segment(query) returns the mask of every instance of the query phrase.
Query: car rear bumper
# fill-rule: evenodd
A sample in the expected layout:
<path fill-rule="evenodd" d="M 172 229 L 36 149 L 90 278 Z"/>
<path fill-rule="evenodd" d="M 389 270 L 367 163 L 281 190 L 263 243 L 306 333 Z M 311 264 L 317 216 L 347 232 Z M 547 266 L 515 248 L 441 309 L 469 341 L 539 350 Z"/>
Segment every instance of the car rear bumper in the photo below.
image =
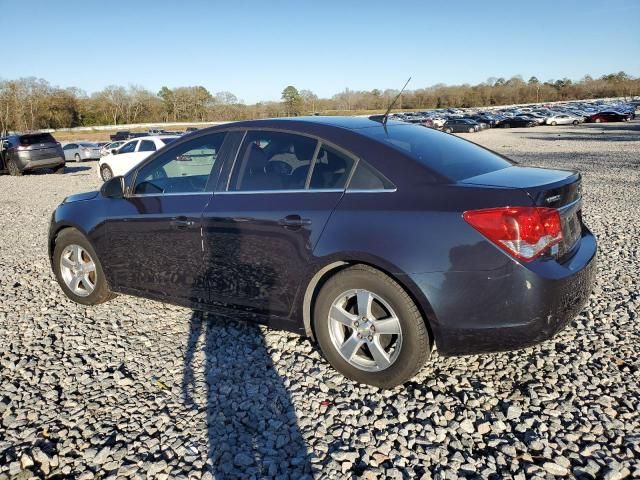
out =
<path fill-rule="evenodd" d="M 22 157 L 18 157 L 19 168 L 23 171 L 28 170 L 35 170 L 41 168 L 50 168 L 60 166 L 65 164 L 65 160 L 63 156 L 57 156 L 53 157 L 35 160 L 30 159 Z"/>
<path fill-rule="evenodd" d="M 570 323 L 586 304 L 595 280 L 597 244 L 595 237 L 585 228 L 578 248 L 573 256 L 563 264 L 550 260 L 526 266 L 514 261 L 499 270 L 468 272 L 455 271 L 436 273 L 408 275 L 428 300 L 430 305 L 424 311 L 431 311 L 434 318 L 430 319 L 438 351 L 445 355 L 468 354 L 512 350 L 537 344 L 552 337 Z"/>

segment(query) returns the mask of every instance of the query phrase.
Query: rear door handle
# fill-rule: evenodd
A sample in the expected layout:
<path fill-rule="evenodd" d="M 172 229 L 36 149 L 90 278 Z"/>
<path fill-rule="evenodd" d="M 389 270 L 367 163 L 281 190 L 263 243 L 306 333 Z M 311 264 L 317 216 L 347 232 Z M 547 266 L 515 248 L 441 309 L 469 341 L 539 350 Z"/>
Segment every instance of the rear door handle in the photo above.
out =
<path fill-rule="evenodd" d="M 306 226 L 311 225 L 312 221 L 310 219 L 302 218 L 298 215 L 289 215 L 279 220 L 278 219 L 278 224 L 286 228 L 292 228 Z"/>
<path fill-rule="evenodd" d="M 179 217 L 171 219 L 170 223 L 172 227 L 179 229 L 186 229 L 191 227 L 195 225 L 195 222 L 187 219 L 187 217 Z"/>

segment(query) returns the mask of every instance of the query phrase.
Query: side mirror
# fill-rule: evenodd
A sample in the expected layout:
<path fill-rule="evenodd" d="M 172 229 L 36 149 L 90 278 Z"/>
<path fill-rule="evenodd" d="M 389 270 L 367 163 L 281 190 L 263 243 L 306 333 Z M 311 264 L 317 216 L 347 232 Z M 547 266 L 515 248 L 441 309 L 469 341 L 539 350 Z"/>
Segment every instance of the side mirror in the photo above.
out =
<path fill-rule="evenodd" d="M 117 149 L 113 148 L 115 149 L 111 149 L 111 154 L 116 155 L 117 153 Z"/>
<path fill-rule="evenodd" d="M 103 184 L 101 191 L 102 195 L 107 198 L 113 198 L 115 199 L 124 198 L 125 185 L 124 184 L 124 177 L 120 176 L 112 178 Z"/>

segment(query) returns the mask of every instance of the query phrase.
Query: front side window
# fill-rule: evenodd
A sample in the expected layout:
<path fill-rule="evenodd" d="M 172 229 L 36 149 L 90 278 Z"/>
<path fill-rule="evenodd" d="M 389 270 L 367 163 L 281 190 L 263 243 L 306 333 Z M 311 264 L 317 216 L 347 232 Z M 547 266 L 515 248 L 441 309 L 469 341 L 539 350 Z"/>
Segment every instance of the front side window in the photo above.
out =
<path fill-rule="evenodd" d="M 77 145 L 75 144 L 68 144 L 64 146 L 63 149 L 66 150 L 76 149 L 77 147 Z"/>
<path fill-rule="evenodd" d="M 199 137 L 171 148 L 169 147 L 152 161 L 141 168 L 137 175 L 133 193 L 141 195 L 147 194 L 194 193 L 204 192 L 210 175 L 225 137 L 226 132 L 220 132 Z"/>
<path fill-rule="evenodd" d="M 131 153 L 135 152 L 138 141 L 133 141 L 125 144 L 119 149 L 118 153 L 120 154 Z"/>
<path fill-rule="evenodd" d="M 238 153 L 229 184 L 228 191 L 255 191 L 304 189 L 310 166 L 318 144 L 317 140 L 307 137 L 290 133 L 269 131 L 248 131 Z"/>

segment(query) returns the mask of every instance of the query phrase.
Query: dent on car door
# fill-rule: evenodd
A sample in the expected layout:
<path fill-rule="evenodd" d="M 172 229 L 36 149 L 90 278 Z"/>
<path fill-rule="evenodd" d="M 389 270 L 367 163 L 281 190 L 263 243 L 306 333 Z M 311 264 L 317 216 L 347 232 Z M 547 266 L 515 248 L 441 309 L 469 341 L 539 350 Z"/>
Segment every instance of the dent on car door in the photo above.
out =
<path fill-rule="evenodd" d="M 133 184 L 127 197 L 112 200 L 108 232 L 111 254 L 109 260 L 109 275 L 116 290 L 140 294 L 189 306 L 201 305 L 207 292 L 202 281 L 203 260 L 200 224 L 202 213 L 212 195 L 212 186 L 217 178 L 225 132 L 220 132 L 201 136 L 173 146 L 142 166 L 131 176 Z M 185 167 L 175 167 L 176 163 L 190 162 L 185 157 L 198 158 L 198 167 L 190 170 Z"/>
<path fill-rule="evenodd" d="M 205 209 L 203 216 L 204 258 L 209 267 L 205 275 L 210 292 L 209 301 L 212 306 L 226 308 L 245 313 L 247 318 L 259 321 L 268 321 L 286 328 L 297 293 L 313 262 L 313 249 L 331 213 L 344 193 L 344 186 L 355 160 L 351 156 L 314 138 L 285 132 L 263 131 L 249 131 L 242 142 L 229 177 L 223 179 L 222 186 Z"/>

